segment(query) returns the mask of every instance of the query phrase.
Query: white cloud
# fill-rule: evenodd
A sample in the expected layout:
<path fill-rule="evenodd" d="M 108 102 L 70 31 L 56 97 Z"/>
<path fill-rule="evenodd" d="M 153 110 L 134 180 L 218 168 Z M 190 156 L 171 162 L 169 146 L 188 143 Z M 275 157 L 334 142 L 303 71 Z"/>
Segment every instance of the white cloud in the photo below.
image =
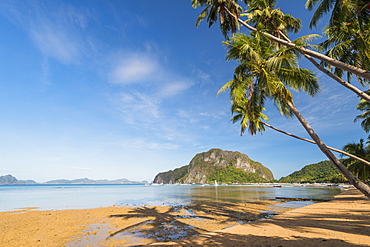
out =
<path fill-rule="evenodd" d="M 189 81 L 179 81 L 171 83 L 165 85 L 161 88 L 159 90 L 159 96 L 164 97 L 169 97 L 177 95 L 191 87 L 192 83 Z"/>
<path fill-rule="evenodd" d="M 139 54 L 122 55 L 126 57 L 121 59 L 120 59 L 114 67 L 111 73 L 111 75 L 113 82 L 121 84 L 129 84 L 141 82 L 145 82 L 145 80 L 152 80 L 156 73 L 158 73 L 159 67 L 157 61 L 153 58 L 145 54 L 141 54 L 137 53 Z"/>
<path fill-rule="evenodd" d="M 109 73 L 109 80 L 113 83 L 124 86 L 126 89 L 128 86 L 135 87 L 137 83 L 141 87 L 140 91 L 144 90 L 148 91 L 149 90 L 151 94 L 160 99 L 176 96 L 189 89 L 194 84 L 193 80 L 170 70 L 167 65 L 167 61 L 165 55 L 157 56 L 161 52 L 153 51 L 153 45 L 149 46 L 151 47 L 145 46 L 144 51 L 135 52 L 129 51 L 131 52 L 120 51 L 122 52 L 116 52 L 112 60 L 114 61 Z"/>

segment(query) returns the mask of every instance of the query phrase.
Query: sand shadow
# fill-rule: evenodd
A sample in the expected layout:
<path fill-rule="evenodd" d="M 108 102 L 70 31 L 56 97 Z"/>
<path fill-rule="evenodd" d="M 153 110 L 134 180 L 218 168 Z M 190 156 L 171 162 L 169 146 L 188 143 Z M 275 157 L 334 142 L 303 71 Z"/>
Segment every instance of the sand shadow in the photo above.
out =
<path fill-rule="evenodd" d="M 208 201 L 202 202 L 198 201 L 199 204 L 193 205 L 171 207 L 165 211 L 157 207 L 141 207 L 133 209 L 127 214 L 120 214 L 110 215 L 111 218 L 121 218 L 122 220 L 135 219 L 139 219 L 140 222 L 123 228 L 112 233 L 107 239 L 114 238 L 119 238 L 130 234 L 144 238 L 153 240 L 153 242 L 165 242 L 183 239 L 209 232 L 205 229 L 200 227 L 193 221 L 198 221 L 207 222 L 207 224 L 213 224 L 231 226 L 249 222 L 264 218 L 270 217 L 272 213 L 254 213 L 248 212 L 248 207 L 236 207 L 236 204 L 228 203 L 211 203 Z M 259 205 L 262 207 L 266 205 Z M 254 204 L 260 204 L 258 202 Z"/>
<path fill-rule="evenodd" d="M 202 244 L 188 240 L 177 241 L 174 246 L 187 246 L 192 247 L 209 246 L 231 246 L 240 247 L 244 246 L 253 247 L 296 247 L 303 246 L 338 247 L 354 247 L 369 246 L 367 245 L 355 245 L 339 239 L 310 238 L 300 237 L 297 236 L 289 239 L 278 237 L 255 236 L 253 235 L 243 235 L 228 233 L 220 233 L 216 235 L 206 234 L 208 235 L 202 235 Z"/>
<path fill-rule="evenodd" d="M 321 207 L 313 207 L 308 212 L 302 213 L 288 213 L 282 216 L 278 216 L 248 225 L 242 226 L 237 229 L 238 233 L 232 231 L 226 232 L 214 232 L 201 235 L 195 238 L 181 240 L 176 242 L 175 246 L 259 246 L 263 247 L 272 246 L 277 247 L 282 246 L 286 247 L 305 246 L 343 247 L 362 246 L 370 246 L 370 213 L 367 209 L 369 200 L 363 197 L 350 196 L 336 198 L 330 202 L 324 202 Z M 264 234 L 263 231 L 275 230 L 273 229 L 281 229 L 284 235 Z M 358 240 L 356 245 L 353 241 L 353 235 Z"/>
<path fill-rule="evenodd" d="M 221 217 L 226 218 L 219 223 L 225 224 L 229 223 L 230 224 L 243 224 L 270 217 L 279 213 L 274 212 L 264 212 L 263 208 L 267 205 L 263 202 L 251 202 L 245 203 L 246 207 L 237 206 L 238 204 L 222 202 L 222 203 L 218 202 L 198 201 L 198 204 L 194 205 L 187 206 L 185 207 L 199 214 L 201 212 L 203 214 L 212 215 L 212 217 L 219 218 Z M 252 213 L 250 209 L 251 206 L 259 207 L 262 209 L 256 213 Z"/>
<path fill-rule="evenodd" d="M 288 229 L 296 230 L 300 230 L 308 232 L 319 232 L 322 230 L 328 230 L 350 234 L 357 234 L 361 239 L 361 235 L 366 236 L 370 236 L 370 213 L 365 211 L 357 210 L 349 210 L 343 209 L 340 215 L 336 215 L 328 213 L 326 214 L 308 214 L 301 217 L 297 216 L 293 218 L 287 218 L 283 219 L 275 218 L 273 220 L 273 224 L 284 227 Z"/>
<path fill-rule="evenodd" d="M 197 216 L 192 212 L 188 210 L 188 214 L 180 213 L 180 210 L 184 208 L 179 206 L 180 207 L 170 207 L 166 212 L 161 212 L 155 207 L 142 207 L 133 209 L 127 214 L 110 215 L 111 218 L 121 218 L 125 220 L 132 218 L 145 218 L 145 220 L 121 229 L 111 234 L 108 238 L 117 237 L 121 234 L 126 233 L 134 234 L 157 241 L 169 241 L 176 240 L 198 235 L 207 232 L 206 230 L 187 224 L 180 220 L 183 218 L 202 219 L 209 219 L 213 220 L 215 218 L 204 216 Z"/>

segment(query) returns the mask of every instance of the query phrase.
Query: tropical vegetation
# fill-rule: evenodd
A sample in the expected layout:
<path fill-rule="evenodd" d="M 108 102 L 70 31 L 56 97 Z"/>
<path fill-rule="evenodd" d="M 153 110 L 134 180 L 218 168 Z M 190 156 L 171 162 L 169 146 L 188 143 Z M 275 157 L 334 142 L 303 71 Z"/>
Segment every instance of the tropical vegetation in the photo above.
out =
<path fill-rule="evenodd" d="M 289 31 L 298 31 L 300 27 L 300 21 L 275 9 L 275 0 L 192 0 L 194 7 L 206 7 L 197 20 L 197 25 L 203 20 L 207 20 L 210 27 L 219 19 L 222 32 L 227 38 L 226 43 L 228 60 L 235 60 L 238 64 L 234 71 L 233 79 L 224 86 L 221 91 L 229 90 L 232 105 L 233 123 L 240 121 L 242 134 L 247 128 L 252 135 L 265 130 L 263 122 L 269 119 L 264 113 L 266 100 L 271 99 L 282 115 L 289 117 L 295 116 L 306 130 L 316 144 L 332 163 L 353 185 L 370 198 L 370 187 L 365 184 L 347 169 L 333 154 L 322 141 L 296 107 L 290 90 L 304 91 L 312 96 L 318 93 L 319 89 L 317 79 L 311 71 L 298 67 L 298 55 L 302 54 L 324 72 L 344 86 L 350 89 L 366 101 L 370 102 L 368 95 L 361 90 L 348 87 L 349 82 L 345 82 L 342 78 L 344 70 L 347 74 L 348 81 L 354 74 L 363 85 L 370 81 L 370 75 L 368 65 L 364 59 L 370 46 L 369 37 L 364 27 L 368 27 L 369 19 L 363 12 L 363 7 L 354 7 L 359 5 L 364 6 L 363 1 L 353 0 L 307 0 L 307 8 L 312 9 L 320 3 L 314 14 L 312 25 L 333 7 L 331 19 L 325 33 L 328 39 L 321 45 L 327 49 L 326 54 L 313 51 L 308 43 L 310 37 L 303 37 L 291 42 L 288 36 Z M 335 38 L 334 35 L 340 35 L 340 31 L 333 27 L 340 22 L 348 22 L 349 18 L 355 16 L 362 18 L 353 26 L 356 33 L 352 34 L 348 32 L 346 37 L 353 41 L 350 45 L 343 45 L 344 39 Z M 242 8 L 238 3 L 243 2 L 247 9 L 247 21 L 240 20 Z M 237 29 L 241 25 L 252 31 L 249 35 L 243 34 L 235 34 Z M 313 58 L 321 60 L 321 66 Z M 322 68 L 324 66 L 335 73 Z M 231 32 L 232 38 L 227 37 Z M 357 42 L 362 42 L 360 46 Z"/>
<path fill-rule="evenodd" d="M 272 182 L 267 180 L 259 175 L 255 173 L 250 172 L 246 172 L 241 169 L 237 168 L 233 166 L 229 166 L 225 167 L 221 167 L 207 176 L 207 182 L 212 184 L 215 180 L 219 183 L 255 183 Z"/>
<path fill-rule="evenodd" d="M 277 181 L 280 183 L 342 183 L 347 181 L 340 172 L 333 165 L 330 161 L 321 161 L 321 162 L 314 164 L 307 165 L 300 170 L 296 171 L 289 175 L 281 178 Z"/>
<path fill-rule="evenodd" d="M 363 181 L 368 182 L 370 182 L 370 166 L 367 165 L 362 162 L 359 161 L 350 157 L 344 160 L 343 163 L 351 172 Z M 368 141 L 366 147 L 364 141 L 365 140 L 361 139 L 359 143 L 350 143 L 344 146 L 345 151 L 360 157 L 366 160 L 370 160 L 370 146 Z"/>

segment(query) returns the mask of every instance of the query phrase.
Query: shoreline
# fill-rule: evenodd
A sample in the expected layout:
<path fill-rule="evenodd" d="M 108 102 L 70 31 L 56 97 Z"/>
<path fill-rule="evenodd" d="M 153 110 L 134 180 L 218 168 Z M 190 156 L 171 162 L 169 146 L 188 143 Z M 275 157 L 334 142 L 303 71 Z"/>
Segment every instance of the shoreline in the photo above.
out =
<path fill-rule="evenodd" d="M 143 188 L 147 191 L 153 190 L 152 186 L 134 185 L 85 185 L 81 184 L 77 185 L 48 185 L 44 187 L 50 187 L 55 189 L 55 191 L 51 191 L 35 203 L 34 199 L 31 195 L 34 191 L 28 192 L 21 187 L 28 189 L 40 186 L 29 185 L 22 186 L 16 185 L 4 186 L 7 187 L 19 187 L 23 189 L 18 192 L 14 195 L 14 191 L 10 190 L 1 191 L 2 185 L 0 185 L 0 191 L 5 193 L 4 198 L 8 197 L 12 200 L 5 200 L 0 203 L 0 212 L 15 211 L 25 207 L 37 207 L 39 211 L 52 210 L 87 209 L 92 209 L 102 207 L 109 207 L 114 205 L 137 206 L 149 205 L 154 206 L 166 206 L 187 205 L 195 202 L 192 200 L 179 200 L 176 194 L 177 188 L 191 188 L 194 192 L 198 188 L 206 189 L 219 188 L 218 193 L 226 195 L 224 191 L 230 188 L 263 188 L 267 189 L 277 187 L 283 187 L 282 190 L 292 187 L 296 189 L 300 187 L 309 188 L 335 188 L 339 191 L 346 188 L 347 185 L 315 184 L 288 184 L 266 183 L 260 183 L 256 184 L 232 184 L 226 185 L 220 184 L 219 186 L 207 185 L 170 185 L 154 186 L 156 191 L 157 196 L 153 197 L 149 196 L 145 198 L 136 197 L 137 194 L 143 193 Z M 128 199 L 122 200 L 122 196 L 110 197 L 105 197 L 105 195 L 113 191 L 104 192 L 104 187 L 108 188 L 112 187 L 116 194 L 124 193 L 128 193 Z M 269 200 L 281 195 L 279 195 L 264 197 L 258 196 L 255 198 L 249 198 L 245 201 L 243 195 L 238 202 L 258 200 Z M 99 188 L 98 193 L 96 197 L 85 197 L 88 193 L 96 194 L 95 188 Z M 170 193 L 169 201 L 164 201 L 158 200 L 161 196 L 167 198 L 169 189 Z M 195 198 L 200 195 L 195 192 L 189 193 L 188 199 L 195 196 Z M 131 188 L 140 189 L 139 193 L 132 193 Z M 84 190 L 69 190 L 75 187 L 84 188 Z M 301 197 L 301 194 L 296 194 L 292 197 Z M 158 195 L 157 190 L 162 195 Z M 21 200 L 14 198 L 22 198 Z"/>
<path fill-rule="evenodd" d="M 187 239 L 164 243 L 155 243 L 150 245 L 157 246 L 167 246 L 171 245 L 182 246 L 250 246 L 271 247 L 275 246 L 294 247 L 298 246 L 302 247 L 321 246 L 327 247 L 370 246 L 370 200 L 361 193 L 355 189 L 349 189 L 336 196 L 331 201 L 313 204 L 286 212 L 268 219 L 264 219 L 254 222 L 200 235 Z"/>

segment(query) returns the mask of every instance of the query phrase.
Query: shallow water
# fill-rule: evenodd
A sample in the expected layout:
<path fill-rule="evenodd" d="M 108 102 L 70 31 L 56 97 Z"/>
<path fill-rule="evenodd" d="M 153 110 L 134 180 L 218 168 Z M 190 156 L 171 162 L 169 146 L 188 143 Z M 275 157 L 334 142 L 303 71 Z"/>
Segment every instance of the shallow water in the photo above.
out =
<path fill-rule="evenodd" d="M 301 186 L 274 187 L 270 185 L 264 186 L 201 186 L 197 185 L 181 186 L 155 186 L 133 185 L 27 185 L 25 186 L 0 186 L 0 211 L 9 211 L 26 207 L 37 207 L 41 210 L 84 209 L 109 206 L 114 205 L 127 205 L 132 206 L 149 205 L 153 206 L 164 205 L 179 205 L 198 204 L 214 202 L 225 202 L 240 203 L 272 199 L 276 197 L 315 198 L 322 199 L 330 199 L 341 192 L 340 188 L 333 187 Z M 308 202 L 302 206 L 307 205 L 313 202 Z"/>

